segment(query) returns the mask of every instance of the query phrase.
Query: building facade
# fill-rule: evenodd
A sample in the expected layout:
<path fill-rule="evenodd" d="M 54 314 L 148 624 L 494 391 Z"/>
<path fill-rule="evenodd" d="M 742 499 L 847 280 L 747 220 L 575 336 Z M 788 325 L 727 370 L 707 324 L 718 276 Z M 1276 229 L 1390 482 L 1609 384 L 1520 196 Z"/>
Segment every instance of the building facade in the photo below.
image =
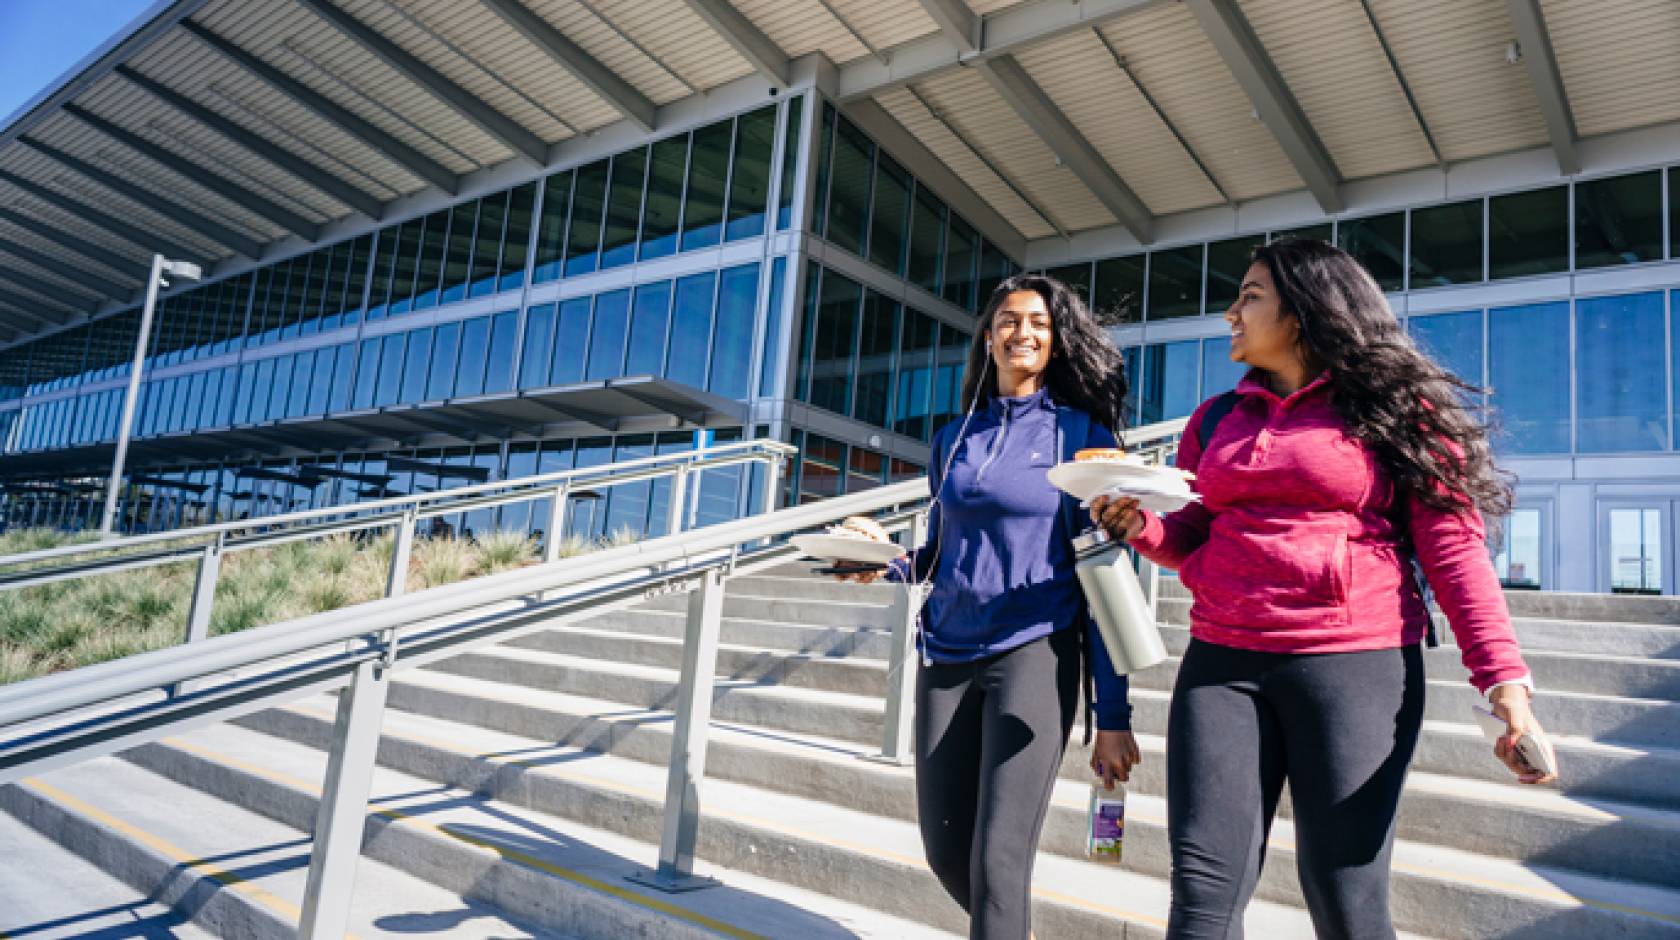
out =
<path fill-rule="evenodd" d="M 1342 245 L 1371 270 L 1416 341 L 1474 386 L 1498 423 L 1497 454 L 1518 479 L 1518 506 L 1492 551 L 1508 586 L 1561 590 L 1675 593 L 1680 589 L 1680 464 L 1674 422 L 1680 291 L 1680 193 L 1675 193 L 1676 136 L 1669 125 L 1595 137 L 1583 168 L 1565 173 L 1542 146 L 1341 181 L 1334 201 L 1296 183 L 1256 195 L 1237 194 L 1239 175 L 1210 156 L 1171 163 L 1219 191 L 1209 205 L 1159 213 L 1139 227 L 1083 161 L 1093 147 L 1113 154 L 1116 116 L 1088 119 L 1026 40 L 1012 52 L 1061 103 L 1066 119 L 1020 112 L 1021 147 L 1041 147 L 1099 196 L 1088 222 L 986 134 L 985 113 L 926 83 L 872 78 L 883 69 L 915 67 L 940 31 L 841 69 L 821 50 L 784 61 L 781 83 L 739 79 L 668 107 L 654 129 L 615 124 L 536 161 L 509 160 L 463 176 L 458 193 L 410 187 L 374 217 L 353 214 L 216 264 L 204 281 L 165 289 L 152 325 L 120 518 L 130 532 L 350 503 L 768 435 L 797 444 L 801 453 L 783 479 L 785 503 L 847 493 L 924 474 L 931 431 L 953 418 L 977 310 L 1001 278 L 1041 269 L 1080 288 L 1126 354 L 1134 425 L 1180 417 L 1239 378 L 1221 318 L 1255 245 L 1284 234 L 1317 237 Z M 6 526 L 96 524 L 141 314 L 131 299 L 0 348 L 0 478 Z M 660 533 L 668 492 L 648 483 L 578 504 L 572 534 Z M 689 510 L 696 521 L 728 518 L 757 504 L 765 480 L 754 470 L 708 471 Z M 535 528 L 543 514 L 528 507 L 469 513 L 443 524 L 466 532 Z M 1189 149 L 1196 123 L 1166 96 L 1147 102 Z M 978 15 L 1005 38 L 1044 2 Z M 868 98 L 855 92 L 859 74 L 887 90 Z M 986 78 L 1011 103 L 1011 72 Z M 1038 46 L 1071 41 L 1052 23 Z M 1137 2 L 1155 18 L 1191 15 Z"/>

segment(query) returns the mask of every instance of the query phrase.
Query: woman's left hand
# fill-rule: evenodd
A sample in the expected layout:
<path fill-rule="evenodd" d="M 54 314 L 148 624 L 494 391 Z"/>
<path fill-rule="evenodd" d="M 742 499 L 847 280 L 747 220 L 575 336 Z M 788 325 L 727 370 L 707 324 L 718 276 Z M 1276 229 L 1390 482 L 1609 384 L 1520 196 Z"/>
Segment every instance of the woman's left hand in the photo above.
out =
<path fill-rule="evenodd" d="M 1546 774 L 1528 766 L 1516 749 L 1516 745 L 1524 734 L 1541 730 L 1533 714 L 1530 701 L 1531 694 L 1525 686 L 1511 683 L 1494 689 L 1490 697 L 1494 713 L 1508 724 L 1507 733 L 1499 738 L 1495 745 L 1495 754 L 1518 778 L 1521 783 L 1534 785 L 1551 783 L 1557 780 L 1557 774 Z"/>
<path fill-rule="evenodd" d="M 1097 734 L 1090 761 L 1091 768 L 1104 782 L 1105 789 L 1112 790 L 1116 781 L 1127 782 L 1132 767 L 1141 763 L 1142 757 L 1132 731 L 1118 731 L 1100 730 Z"/>

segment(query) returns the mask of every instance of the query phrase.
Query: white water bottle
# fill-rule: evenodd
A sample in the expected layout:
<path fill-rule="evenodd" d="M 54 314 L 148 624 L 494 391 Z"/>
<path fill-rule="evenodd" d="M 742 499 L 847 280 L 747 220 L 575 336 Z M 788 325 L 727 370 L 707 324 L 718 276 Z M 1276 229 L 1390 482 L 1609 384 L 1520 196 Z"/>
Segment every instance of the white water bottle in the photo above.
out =
<path fill-rule="evenodd" d="M 1128 558 L 1104 529 L 1094 528 L 1072 540 L 1077 559 L 1076 573 L 1116 674 L 1125 675 L 1142 670 L 1166 660 L 1167 652 L 1149 604 Z"/>

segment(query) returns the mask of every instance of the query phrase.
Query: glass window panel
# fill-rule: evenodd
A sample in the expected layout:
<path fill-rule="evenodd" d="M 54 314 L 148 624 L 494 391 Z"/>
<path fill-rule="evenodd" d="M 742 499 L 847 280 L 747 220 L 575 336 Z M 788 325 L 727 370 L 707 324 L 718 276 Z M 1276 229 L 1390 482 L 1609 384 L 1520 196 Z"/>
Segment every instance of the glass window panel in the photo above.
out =
<path fill-rule="evenodd" d="M 520 358 L 521 362 L 519 388 L 524 389 L 546 386 L 552 353 L 555 304 L 546 304 L 528 309 Z"/>
<path fill-rule="evenodd" d="M 1092 262 L 1081 262 L 1052 268 L 1045 271 L 1046 276 L 1062 282 L 1079 295 L 1089 305 L 1091 297 L 1092 279 Z"/>
<path fill-rule="evenodd" d="M 1151 321 L 1198 315 L 1201 309 L 1203 246 L 1199 244 L 1150 253 L 1150 264 L 1147 319 Z"/>
<path fill-rule="evenodd" d="M 446 261 L 443 268 L 442 303 L 452 303 L 466 298 L 471 270 L 471 259 L 477 210 L 477 201 L 469 201 L 456 206 L 451 210 Z"/>
<path fill-rule="evenodd" d="M 1364 266 L 1385 292 L 1397 292 L 1404 288 L 1405 213 L 1397 212 L 1388 214 L 1340 222 L 1337 229 L 1338 246 L 1351 255 Z"/>
<path fill-rule="evenodd" d="M 1407 327 L 1420 349 L 1434 361 L 1471 385 L 1485 387 L 1483 375 L 1483 313 L 1479 310 L 1465 312 L 1409 317 Z M 1467 399 L 1479 404 L 1481 396 L 1466 392 Z"/>
<path fill-rule="evenodd" d="M 1214 337 L 1202 340 L 1202 368 L 1198 398 L 1202 400 L 1235 388 L 1246 373 L 1248 366 L 1230 359 L 1230 337 Z"/>
<path fill-rule="evenodd" d="M 1669 447 L 1666 363 L 1666 341 L 1662 292 L 1580 299 L 1576 304 L 1577 450 L 1583 454 L 1662 450 Z"/>
<path fill-rule="evenodd" d="M 508 391 L 511 387 L 515 371 L 518 319 L 518 311 L 506 311 L 493 316 L 487 359 L 487 366 L 484 384 L 484 393 L 496 393 Z"/>
<path fill-rule="evenodd" d="M 281 339 L 292 339 L 300 335 L 301 322 L 305 312 L 304 308 L 309 270 L 310 258 L 306 256 L 291 260 L 289 264 L 289 271 L 286 282 L 285 324 L 281 332 Z"/>
<path fill-rule="evenodd" d="M 579 169 L 573 195 L 565 256 L 565 275 L 569 277 L 594 271 L 597 266 L 606 189 L 609 171 L 609 161 L 601 160 Z"/>
<path fill-rule="evenodd" d="M 405 334 L 391 334 L 384 337 L 379 366 L 379 373 L 374 402 L 375 406 L 386 406 L 397 403 L 401 398 L 402 371 L 404 347 L 406 338 Z"/>
<path fill-rule="evenodd" d="M 264 361 L 259 367 L 259 389 L 267 379 L 267 394 L 260 399 L 256 406 L 262 409 L 261 420 L 266 421 L 277 419 L 284 416 L 286 403 L 290 388 L 291 368 L 291 356 L 284 356 Z M 162 387 L 167 391 L 172 387 L 166 384 Z M 164 406 L 170 404 L 165 397 Z"/>
<path fill-rule="evenodd" d="M 377 232 L 377 245 L 372 266 L 370 291 L 366 319 L 375 320 L 383 317 L 387 308 L 392 280 L 392 271 L 401 226 L 389 226 Z"/>
<path fill-rule="evenodd" d="M 619 290 L 596 296 L 595 301 L 586 379 L 591 380 L 621 377 L 623 373 L 630 291 Z"/>
<path fill-rule="evenodd" d="M 840 442 L 813 434 L 806 434 L 800 465 L 800 473 L 798 503 L 803 504 L 843 494 L 843 475 L 845 445 Z"/>
<path fill-rule="evenodd" d="M 1138 255 L 1107 259 L 1096 262 L 1093 292 L 1092 311 L 1100 324 L 1108 326 L 1141 321 L 1144 298 L 1146 255 Z"/>
<path fill-rule="evenodd" d="M 874 144 L 864 133 L 845 119 L 841 117 L 835 144 L 832 181 L 830 190 L 826 237 L 836 245 L 858 254 L 863 253 L 868 219 Z"/>
<path fill-rule="evenodd" d="M 380 346 L 380 339 L 365 339 L 360 345 L 352 406 L 356 409 L 364 409 L 373 406 L 377 381 Z"/>
<path fill-rule="evenodd" d="M 522 286 L 524 282 L 535 196 L 535 183 L 529 183 L 512 189 L 503 241 L 503 249 L 499 267 L 500 275 L 497 289 L 504 291 L 516 289 Z"/>
<path fill-rule="evenodd" d="M 940 290 L 940 270 L 943 253 L 943 242 L 947 209 L 945 204 L 926 187 L 917 184 L 912 215 L 907 276 L 913 283 L 932 293 L 938 294 Z"/>
<path fill-rule="evenodd" d="M 823 102 L 819 134 L 815 180 L 814 218 L 810 227 L 811 231 L 819 233 L 826 231 L 826 219 L 828 208 L 828 197 L 833 155 L 834 133 L 838 114 L 831 103 Z"/>
<path fill-rule="evenodd" d="M 765 215 L 768 205 L 776 116 L 776 107 L 772 105 L 741 116 L 737 119 L 735 146 L 730 177 L 730 189 L 725 239 L 729 241 L 762 235 L 765 229 Z"/>
<path fill-rule="evenodd" d="M 706 387 L 711 391 L 728 398 L 745 400 L 750 390 L 752 346 L 760 264 L 754 263 L 730 268 L 722 273 L 713 335 L 711 339 L 710 377 Z"/>
<path fill-rule="evenodd" d="M 326 276 L 320 281 L 321 331 L 329 331 L 341 326 L 343 309 L 342 298 L 343 285 L 346 280 L 346 268 L 350 262 L 351 242 L 342 242 L 322 251 L 326 258 Z M 225 320 L 226 311 L 218 292 L 211 301 L 219 320 Z M 220 328 L 212 331 L 212 339 L 221 334 Z M 217 287 L 226 287 L 225 283 Z"/>
<path fill-rule="evenodd" d="M 305 284 L 300 335 L 312 335 L 319 332 L 322 313 L 321 307 L 325 284 L 330 272 L 332 254 L 331 249 L 322 249 L 311 253 L 309 269 Z M 200 326 L 195 315 L 192 345 L 198 345 Z M 202 301 L 208 292 L 196 291 L 193 296 L 195 300 Z"/>
<path fill-rule="evenodd" d="M 556 334 L 548 381 L 549 385 L 557 386 L 577 383 L 583 379 L 586 351 L 588 347 L 591 307 L 591 297 L 580 297 L 563 302 L 558 309 Z"/>
<path fill-rule="evenodd" d="M 424 221 L 420 259 L 418 267 L 413 308 L 417 310 L 436 306 L 440 294 L 445 260 L 450 247 L 448 232 L 451 214 L 451 210 L 442 210 L 429 214 Z"/>
<path fill-rule="evenodd" d="M 454 397 L 478 396 L 483 390 L 490 328 L 489 317 L 478 317 L 461 323 L 461 336 L 455 382 Z"/>
<path fill-rule="evenodd" d="M 628 354 L 624 371 L 625 375 L 660 375 L 665 363 L 666 341 L 670 326 L 671 282 L 666 281 L 637 287 L 633 295 Z M 683 350 L 682 355 L 692 355 L 695 351 L 689 347 L 675 347 Z"/>
<path fill-rule="evenodd" d="M 1209 243 L 1207 249 L 1207 263 L 1205 312 L 1214 315 L 1223 314 L 1237 298 L 1243 277 L 1252 262 L 1252 250 L 1264 242 L 1259 236 L 1248 236 Z"/>
<path fill-rule="evenodd" d="M 961 416 L 960 392 L 968 348 L 971 341 L 970 334 L 946 324 L 941 324 L 936 370 L 934 380 L 934 399 L 932 425 L 935 429 Z"/>
<path fill-rule="evenodd" d="M 429 376 L 424 399 L 433 401 L 447 399 L 453 394 L 461 332 L 461 323 L 448 323 L 437 326 L 432 349 Z"/>
<path fill-rule="evenodd" d="M 683 182 L 688 161 L 689 136 L 685 134 L 652 144 L 645 209 L 643 213 L 639 258 L 647 260 L 666 256 L 676 252 L 679 233 Z"/>
<path fill-rule="evenodd" d="M 943 274 L 942 296 L 949 302 L 972 311 L 975 306 L 975 271 L 978 258 L 978 236 L 970 225 L 955 213 L 949 213 Z"/>
<path fill-rule="evenodd" d="M 721 241 L 725 190 L 728 175 L 733 122 L 725 120 L 695 131 L 687 178 L 681 247 L 684 251 L 716 245 Z"/>
<path fill-rule="evenodd" d="M 776 384 L 785 371 L 785 364 L 780 356 L 785 283 L 787 264 L 786 256 L 777 256 L 772 262 L 763 346 L 760 368 L 758 393 L 761 398 L 775 395 Z"/>
<path fill-rule="evenodd" d="M 347 326 L 359 321 L 369 277 L 370 257 L 374 235 L 367 235 L 355 240 L 347 272 L 342 301 L 343 318 L 341 323 Z M 241 290 L 241 299 L 245 295 Z"/>
<path fill-rule="evenodd" d="M 821 280 L 821 299 L 818 308 L 811 382 L 810 403 L 840 414 L 848 413 L 851 395 L 856 332 L 862 289 L 858 284 L 833 272 L 825 270 Z"/>
<path fill-rule="evenodd" d="M 697 388 L 703 387 L 707 373 L 708 346 L 712 332 L 714 299 L 717 275 L 713 271 L 681 279 L 677 282 L 670 345 L 672 353 L 665 367 L 665 376 Z"/>
<path fill-rule="evenodd" d="M 778 205 L 776 227 L 778 231 L 785 229 L 791 224 L 793 202 L 795 195 L 800 148 L 800 134 L 805 101 L 804 96 L 787 101 L 787 116 L 781 158 L 781 179 L 779 185 Z"/>
<path fill-rule="evenodd" d="M 1328 243 L 1332 241 L 1333 231 L 1333 223 L 1318 223 L 1289 229 L 1274 231 L 1269 234 L 1268 241 L 1275 241 L 1285 239 L 1306 239 L 1322 241 Z"/>
<path fill-rule="evenodd" d="M 353 381 L 355 365 L 354 344 L 344 344 L 336 347 L 335 363 L 326 411 L 333 412 L 348 410 L 351 405 L 351 398 L 354 387 Z"/>
<path fill-rule="evenodd" d="M 1539 190 L 1493 197 L 1489 200 L 1488 241 L 1490 279 L 1496 279 L 1567 271 L 1569 267 L 1569 232 L 1568 187 L 1564 185 Z"/>
<path fill-rule="evenodd" d="M 886 428 L 895 370 L 894 355 L 897 346 L 901 305 L 874 291 L 867 291 L 864 303 L 859 347 L 858 384 L 852 416 L 867 423 Z"/>
<path fill-rule="evenodd" d="M 1503 426 L 1506 449 L 1512 453 L 1568 453 L 1570 449 L 1569 406 L 1569 305 L 1561 302 L 1489 310 L 1489 380 L 1493 393 L 1492 402 Z"/>
<path fill-rule="evenodd" d="M 848 493 L 859 493 L 881 486 L 886 474 L 886 459 L 883 454 L 854 445 L 850 450 L 849 456 L 846 489 Z"/>
<path fill-rule="evenodd" d="M 1609 511 L 1610 547 L 1610 584 L 1612 593 L 1657 595 L 1663 592 L 1663 541 L 1661 510 L 1653 508 L 1617 508 Z"/>
<path fill-rule="evenodd" d="M 407 345 L 400 399 L 403 403 L 413 403 L 425 400 L 428 370 L 430 364 L 433 329 L 428 327 L 406 333 Z"/>
<path fill-rule="evenodd" d="M 256 384 L 258 369 L 256 363 L 247 363 L 242 366 L 239 380 L 238 395 L 233 419 L 235 423 L 244 424 L 252 421 L 252 412 L 257 395 L 258 386 Z M 368 394 L 370 401 L 372 392 L 370 383 Z"/>
<path fill-rule="evenodd" d="M 1483 281 L 1483 203 L 1480 199 L 1411 211 L 1409 288 L 1414 289 Z"/>
<path fill-rule="evenodd" d="M 1516 509 L 1498 525 L 1498 538 L 1494 561 L 1494 565 L 1501 584 L 1506 588 L 1541 589 L 1541 535 L 1542 513 L 1535 509 Z"/>
<path fill-rule="evenodd" d="M 468 293 L 469 297 L 485 296 L 495 292 L 499 259 L 499 253 L 507 210 L 508 193 L 504 192 L 484 197 L 479 204 Z"/>
<path fill-rule="evenodd" d="M 298 354 L 294 357 L 289 398 L 285 413 L 287 417 L 300 417 L 308 412 L 308 403 L 314 372 L 314 354 L 306 351 Z"/>
<path fill-rule="evenodd" d="M 1667 170 L 1668 178 L 1668 214 L 1669 258 L 1680 258 L 1680 168 L 1671 167 Z"/>
<path fill-rule="evenodd" d="M 905 253 L 908 235 L 911 180 L 910 175 L 889 156 L 882 152 L 876 164 L 869 238 L 869 261 L 896 274 L 903 274 L 905 270 Z"/>
<path fill-rule="evenodd" d="M 1198 370 L 1199 346 L 1196 340 L 1178 342 L 1151 345 L 1144 348 L 1140 395 L 1142 411 L 1140 421 L 1143 425 L 1188 416 L 1200 402 Z"/>
<path fill-rule="evenodd" d="M 407 312 L 411 307 L 414 295 L 416 274 L 418 269 L 424 219 L 415 219 L 402 224 L 399 229 L 395 260 L 393 264 L 390 301 L 387 313 L 393 316 Z"/>
<path fill-rule="evenodd" d="M 314 372 L 305 413 L 319 415 L 328 411 L 335 372 L 336 358 L 338 347 L 324 347 L 315 352 Z"/>
<path fill-rule="evenodd" d="M 1002 251 L 988 241 L 983 240 L 980 261 L 980 266 L 976 292 L 977 304 L 981 307 L 988 303 L 992 294 L 1002 281 L 1015 273 L 1015 265 Z"/>
<path fill-rule="evenodd" d="M 237 403 L 238 387 L 241 370 L 236 365 L 221 369 L 222 377 L 219 394 L 216 399 L 214 417 L 210 422 L 213 427 L 231 427 Z M 346 351 L 340 357 L 339 368 L 344 371 L 344 364 L 352 359 L 350 353 Z M 113 427 L 98 438 L 103 440 L 115 434 Z M 114 424 L 115 414 L 106 415 L 107 426 Z M 113 407 L 118 400 L 114 393 L 109 396 L 109 402 Z"/>
<path fill-rule="evenodd" d="M 533 283 L 541 283 L 556 279 L 561 276 L 564 257 L 566 226 L 569 212 L 574 174 L 568 171 L 551 175 L 546 179 L 533 268 Z"/>
<path fill-rule="evenodd" d="M 605 529 L 608 536 L 625 532 L 640 536 L 645 534 L 649 512 L 649 485 L 645 483 L 635 483 L 611 487 L 607 503 Z M 617 462 L 653 456 L 655 451 L 653 434 L 621 436 L 615 442 L 613 461 Z"/>
<path fill-rule="evenodd" d="M 1643 173 L 1577 183 L 1575 187 L 1575 264 L 1578 269 L 1660 260 L 1663 256 L 1662 180 L 1659 170 Z"/>

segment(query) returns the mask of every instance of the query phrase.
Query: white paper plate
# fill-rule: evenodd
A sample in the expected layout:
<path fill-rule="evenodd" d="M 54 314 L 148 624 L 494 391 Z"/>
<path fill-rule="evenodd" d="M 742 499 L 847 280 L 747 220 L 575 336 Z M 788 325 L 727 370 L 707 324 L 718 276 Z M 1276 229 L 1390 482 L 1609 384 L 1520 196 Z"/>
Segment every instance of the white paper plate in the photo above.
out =
<path fill-rule="evenodd" d="M 1047 477 L 1054 486 L 1082 501 L 1112 486 L 1135 481 L 1152 492 L 1163 493 L 1178 491 L 1185 495 L 1191 495 L 1182 473 L 1172 468 L 1140 465 L 1127 463 L 1086 461 L 1061 463 L 1047 471 Z"/>
<path fill-rule="evenodd" d="M 830 560 L 872 564 L 885 564 L 904 554 L 904 549 L 895 544 L 843 536 L 815 533 L 791 536 L 790 542 L 806 555 Z"/>

